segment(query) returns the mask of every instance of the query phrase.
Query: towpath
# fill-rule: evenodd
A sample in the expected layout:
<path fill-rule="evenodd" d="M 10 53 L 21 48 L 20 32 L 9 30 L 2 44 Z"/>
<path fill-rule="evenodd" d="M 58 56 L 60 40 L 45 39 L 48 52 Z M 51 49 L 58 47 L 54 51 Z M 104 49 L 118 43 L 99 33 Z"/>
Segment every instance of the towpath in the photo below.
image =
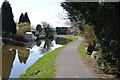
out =
<path fill-rule="evenodd" d="M 86 64 L 84 62 L 81 58 L 80 56 L 81 56 L 78 51 L 77 49 L 80 44 L 82 40 L 80 37 L 79 40 L 62 49 L 58 54 L 57 57 L 57 62 L 56 67 L 57 65 L 56 70 L 57 68 L 56 74 L 56 78 L 97 78 L 97 74 Z"/>

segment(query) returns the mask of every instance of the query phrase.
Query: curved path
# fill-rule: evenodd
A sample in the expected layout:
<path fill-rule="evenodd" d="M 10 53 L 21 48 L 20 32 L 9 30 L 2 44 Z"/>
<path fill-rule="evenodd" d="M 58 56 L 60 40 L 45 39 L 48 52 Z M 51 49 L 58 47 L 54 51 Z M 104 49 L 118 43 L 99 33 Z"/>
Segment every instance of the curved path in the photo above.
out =
<path fill-rule="evenodd" d="M 77 49 L 77 48 L 80 44 L 82 39 L 80 37 L 79 40 L 64 48 L 58 53 L 57 58 L 57 62 L 56 67 L 57 65 L 56 69 L 57 68 L 56 74 L 56 78 L 97 78 L 97 76 L 95 72 L 90 68 L 89 67 L 88 65 L 84 63 L 80 57 L 80 55 Z"/>

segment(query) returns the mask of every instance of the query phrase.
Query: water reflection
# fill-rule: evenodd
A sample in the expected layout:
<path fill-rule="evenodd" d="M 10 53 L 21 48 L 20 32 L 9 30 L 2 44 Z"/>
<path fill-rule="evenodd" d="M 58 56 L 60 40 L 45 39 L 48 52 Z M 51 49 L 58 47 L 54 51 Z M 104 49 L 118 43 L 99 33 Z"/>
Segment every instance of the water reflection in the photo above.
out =
<path fill-rule="evenodd" d="M 16 52 L 15 48 L 11 46 L 5 45 L 3 45 L 2 48 L 2 78 L 9 78 L 10 73 L 13 66 L 13 62 L 15 58 Z"/>
<path fill-rule="evenodd" d="M 36 43 L 37 46 L 40 46 L 41 45 L 41 41 L 39 40 L 37 40 Z"/>
<path fill-rule="evenodd" d="M 19 47 L 17 48 L 18 52 L 18 56 L 20 63 L 22 63 L 26 64 L 26 62 L 29 56 L 30 52 L 30 50 L 25 48 L 26 47 Z"/>
<path fill-rule="evenodd" d="M 54 45 L 52 43 L 53 39 L 45 39 L 45 43 L 42 49 L 41 50 L 42 52 L 40 53 L 45 54 L 47 52 L 48 52 L 52 49 L 50 48 Z"/>
<path fill-rule="evenodd" d="M 0 36 L 0 80 L 2 76 L 2 40 Z"/>
<path fill-rule="evenodd" d="M 51 49 L 50 48 L 50 47 L 54 46 L 50 43 L 54 40 L 52 39 L 45 39 L 45 43 L 43 48 L 47 50 Z"/>
<path fill-rule="evenodd" d="M 58 38 L 54 39 L 56 40 L 50 39 L 40 40 L 35 42 L 35 43 L 24 44 L 27 46 L 20 46 L 6 45 L 2 45 L 2 78 L 19 78 L 20 75 L 24 73 L 26 69 L 27 69 L 33 64 L 41 57 L 47 53 L 55 49 L 56 48 L 61 47 L 63 44 L 67 44 L 67 42 L 71 41 L 69 40 Z M 60 45 L 61 43 L 62 45 Z"/>
<path fill-rule="evenodd" d="M 58 37 L 57 36 L 55 40 L 56 44 L 58 44 L 65 45 L 71 41 L 73 40 L 69 39 L 63 38 Z"/>

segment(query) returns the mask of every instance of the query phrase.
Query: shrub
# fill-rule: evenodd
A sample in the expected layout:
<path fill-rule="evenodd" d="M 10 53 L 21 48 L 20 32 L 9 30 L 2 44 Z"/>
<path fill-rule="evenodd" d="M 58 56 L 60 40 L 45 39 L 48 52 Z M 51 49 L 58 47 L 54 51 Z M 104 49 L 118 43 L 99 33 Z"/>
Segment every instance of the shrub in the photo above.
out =
<path fill-rule="evenodd" d="M 19 41 L 25 41 L 25 36 L 26 38 L 25 34 L 19 33 L 17 33 L 16 36 L 16 40 Z"/>

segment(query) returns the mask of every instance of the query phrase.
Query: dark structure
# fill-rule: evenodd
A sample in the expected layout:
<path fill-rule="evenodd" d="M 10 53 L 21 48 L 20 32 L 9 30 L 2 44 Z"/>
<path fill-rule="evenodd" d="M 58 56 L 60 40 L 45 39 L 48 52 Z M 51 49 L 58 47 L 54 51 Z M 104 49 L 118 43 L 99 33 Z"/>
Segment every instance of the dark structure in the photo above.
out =
<path fill-rule="evenodd" d="M 28 22 L 26 23 L 31 23 L 28 16 L 27 11 L 24 15 L 23 12 L 20 16 L 19 21 L 19 23 Z"/>
<path fill-rule="evenodd" d="M 13 15 L 11 6 L 8 1 L 4 1 L 6 2 L 3 2 L 1 10 L 2 14 L 2 28 L 3 36 L 5 37 L 6 36 L 7 38 L 10 33 L 13 35 L 16 34 L 16 25 L 13 19 L 15 17 Z"/>
<path fill-rule="evenodd" d="M 66 35 L 68 30 L 68 28 L 66 27 L 56 27 L 56 33 L 59 35 Z"/>

